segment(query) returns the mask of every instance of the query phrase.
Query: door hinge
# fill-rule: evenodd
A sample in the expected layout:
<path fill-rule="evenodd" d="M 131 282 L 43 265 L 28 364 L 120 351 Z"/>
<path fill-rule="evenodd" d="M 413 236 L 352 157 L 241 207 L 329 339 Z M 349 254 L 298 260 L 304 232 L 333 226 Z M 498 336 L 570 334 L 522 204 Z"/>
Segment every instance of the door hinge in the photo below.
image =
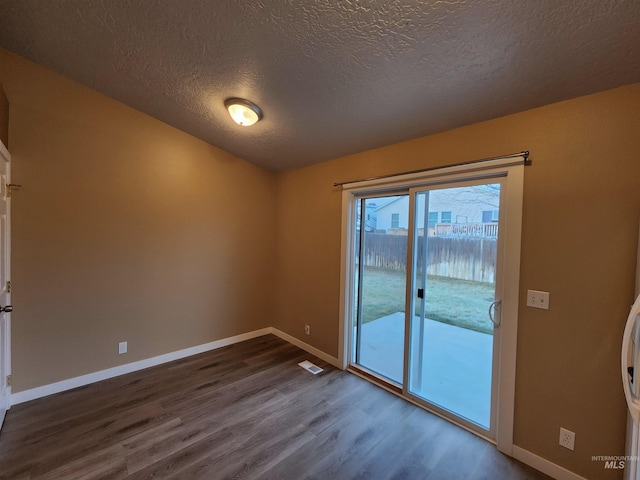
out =
<path fill-rule="evenodd" d="M 7 375 L 6 380 L 6 386 L 9 387 L 12 385 L 12 377 L 11 375 Z"/>
<path fill-rule="evenodd" d="M 11 184 L 6 184 L 6 193 L 7 197 L 11 197 L 12 191 L 15 190 L 19 190 L 22 186 L 23 185 L 10 183 Z"/>
<path fill-rule="evenodd" d="M 6 283 L 6 287 L 7 293 L 11 293 L 12 286 L 11 281 L 7 281 Z"/>
<path fill-rule="evenodd" d="M 424 289 L 422 288 L 418 288 L 417 293 L 417 297 L 420 298 L 424 298 Z"/>

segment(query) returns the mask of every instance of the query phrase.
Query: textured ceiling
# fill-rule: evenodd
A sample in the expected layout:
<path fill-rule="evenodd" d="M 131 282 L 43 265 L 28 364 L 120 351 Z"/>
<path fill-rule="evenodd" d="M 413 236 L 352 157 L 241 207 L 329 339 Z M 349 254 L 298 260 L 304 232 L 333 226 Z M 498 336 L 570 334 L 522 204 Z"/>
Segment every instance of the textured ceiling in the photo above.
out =
<path fill-rule="evenodd" d="M 528 109 L 553 102 L 640 81 L 640 0 L 462 0 L 456 1 L 244 0 L 0 0 L 0 46 L 33 60 L 94 89 L 265 168 L 277 172 Z M 235 96 L 251 99 L 264 110 L 264 120 L 252 127 L 239 127 L 229 119 L 222 101 Z"/>

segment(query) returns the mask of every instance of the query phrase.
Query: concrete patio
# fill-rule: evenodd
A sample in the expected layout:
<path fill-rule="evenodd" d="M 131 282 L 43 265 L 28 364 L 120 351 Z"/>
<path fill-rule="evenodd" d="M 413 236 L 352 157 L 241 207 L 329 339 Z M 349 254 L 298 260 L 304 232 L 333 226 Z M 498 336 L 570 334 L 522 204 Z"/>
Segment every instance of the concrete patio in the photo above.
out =
<path fill-rule="evenodd" d="M 415 380 L 411 392 L 435 404 L 488 429 L 490 420 L 490 412 L 493 336 L 427 319 L 425 320 L 423 357 L 421 378 Z M 360 360 L 361 365 L 398 383 L 402 383 L 403 369 L 404 334 L 404 313 L 398 312 L 364 324 L 362 328 Z"/>

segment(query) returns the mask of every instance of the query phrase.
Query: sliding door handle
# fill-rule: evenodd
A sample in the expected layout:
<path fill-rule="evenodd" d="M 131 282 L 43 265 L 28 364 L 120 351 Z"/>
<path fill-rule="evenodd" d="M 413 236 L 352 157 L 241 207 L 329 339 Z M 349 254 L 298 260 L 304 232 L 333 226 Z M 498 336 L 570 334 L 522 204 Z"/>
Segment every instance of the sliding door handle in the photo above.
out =
<path fill-rule="evenodd" d="M 488 314 L 490 319 L 494 325 L 495 328 L 499 327 L 501 323 L 501 318 L 497 316 L 494 317 L 496 308 L 500 306 L 501 304 L 501 300 L 497 300 L 493 302 L 492 302 L 490 306 L 489 305 Z"/>

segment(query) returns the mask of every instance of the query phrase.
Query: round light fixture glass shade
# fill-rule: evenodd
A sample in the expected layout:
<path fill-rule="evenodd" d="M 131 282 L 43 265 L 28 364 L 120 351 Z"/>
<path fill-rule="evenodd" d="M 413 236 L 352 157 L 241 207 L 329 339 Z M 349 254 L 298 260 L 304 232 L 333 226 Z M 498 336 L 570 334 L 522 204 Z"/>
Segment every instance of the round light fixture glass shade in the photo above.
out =
<path fill-rule="evenodd" d="M 263 115 L 261 109 L 253 103 L 247 100 L 239 98 L 231 98 L 224 101 L 224 103 L 232 119 L 238 124 L 242 126 L 251 126 L 260 120 Z"/>

